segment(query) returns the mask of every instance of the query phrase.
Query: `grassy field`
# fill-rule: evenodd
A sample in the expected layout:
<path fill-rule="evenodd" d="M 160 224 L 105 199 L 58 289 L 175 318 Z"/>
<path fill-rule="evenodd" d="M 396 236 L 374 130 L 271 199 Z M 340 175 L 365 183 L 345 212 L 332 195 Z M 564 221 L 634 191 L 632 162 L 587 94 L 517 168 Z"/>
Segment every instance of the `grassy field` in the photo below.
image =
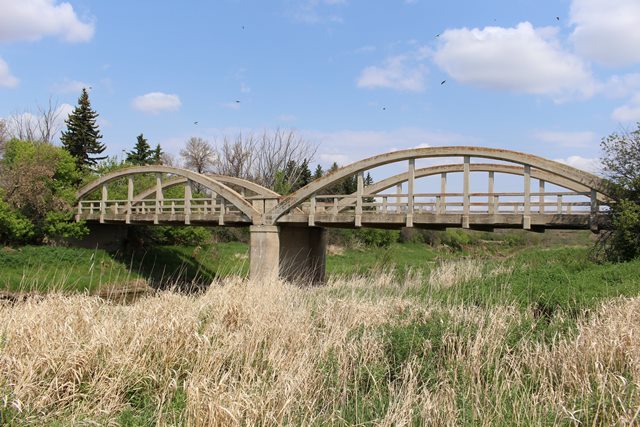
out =
<path fill-rule="evenodd" d="M 331 273 L 327 287 L 301 287 L 275 281 L 253 282 L 219 273 L 222 266 L 229 273 L 246 271 L 246 246 L 238 244 L 201 248 L 163 248 L 109 267 L 127 276 L 167 278 L 165 264 L 180 251 L 186 274 L 215 279 L 213 285 L 199 293 L 163 291 L 124 305 L 85 294 L 65 295 L 59 293 L 0 306 L 0 425 L 225 425 L 634 425 L 640 421 L 640 260 L 618 265 L 592 263 L 586 246 L 511 246 L 486 242 L 492 249 L 436 250 L 421 244 L 407 244 L 369 250 L 332 248 L 327 267 Z M 33 259 L 44 257 L 34 249 L 22 248 Z M 83 265 L 92 259 L 89 252 L 81 258 Z M 96 252 L 92 260 L 108 261 Z M 128 265 L 144 265 L 129 273 Z M 56 271 L 67 271 L 61 263 Z"/>

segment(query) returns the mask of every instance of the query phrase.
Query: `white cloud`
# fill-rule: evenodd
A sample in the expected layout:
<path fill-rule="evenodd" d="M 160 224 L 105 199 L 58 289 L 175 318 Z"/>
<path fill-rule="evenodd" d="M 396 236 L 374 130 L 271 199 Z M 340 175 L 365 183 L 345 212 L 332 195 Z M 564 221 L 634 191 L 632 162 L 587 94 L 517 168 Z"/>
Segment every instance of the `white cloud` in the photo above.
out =
<path fill-rule="evenodd" d="M 340 166 L 343 166 L 352 162 L 347 156 L 343 154 L 331 153 L 323 153 L 319 155 L 319 160 L 325 164 L 332 165 L 334 162 Z"/>
<path fill-rule="evenodd" d="M 436 52 L 434 57 L 436 64 L 457 81 L 485 88 L 563 97 L 573 94 L 592 96 L 596 89 L 595 83 L 587 66 L 580 58 L 562 49 L 556 36 L 557 30 L 553 28 L 535 28 L 528 22 L 522 22 L 513 28 L 491 27 L 469 29 L 465 28 L 448 30 L 440 35 L 441 44 Z"/>
<path fill-rule="evenodd" d="M 599 173 L 601 166 L 598 158 L 587 158 L 577 155 L 572 155 L 567 158 L 563 159 L 555 159 L 555 161 L 592 173 Z"/>
<path fill-rule="evenodd" d="M 82 42 L 90 40 L 94 33 L 94 23 L 81 20 L 68 2 L 63 2 L 58 4 L 58 0 L 0 0 L 0 41 L 13 41 L 22 40 L 35 41 L 47 36 L 57 36 L 68 42 Z"/>
<path fill-rule="evenodd" d="M 572 0 L 570 15 L 571 22 L 576 26 L 570 38 L 581 55 L 606 65 L 613 66 L 628 65 L 640 62 L 640 1 L 636 0 Z"/>
<path fill-rule="evenodd" d="M 134 98 L 131 105 L 137 110 L 147 113 L 151 113 L 154 114 L 166 111 L 177 111 L 181 106 L 181 102 L 178 95 L 159 92 L 153 92 Z"/>
<path fill-rule="evenodd" d="M 598 139 L 595 133 L 590 131 L 567 132 L 559 131 L 539 131 L 534 134 L 534 137 L 542 141 L 549 143 L 557 144 L 564 147 L 579 148 L 586 147 Z"/>
<path fill-rule="evenodd" d="M 88 89 L 92 86 L 85 82 L 74 80 L 65 79 L 65 80 L 59 83 L 54 84 L 52 88 L 55 92 L 60 93 L 80 93 L 84 87 Z"/>
<path fill-rule="evenodd" d="M 18 85 L 19 81 L 16 77 L 11 74 L 8 64 L 0 57 L 0 87 L 4 86 L 5 87 L 14 87 Z"/>
<path fill-rule="evenodd" d="M 363 88 L 386 88 L 404 91 L 419 92 L 425 90 L 425 77 L 428 71 L 426 66 L 418 61 L 425 57 L 417 53 L 410 55 L 400 55 L 387 58 L 383 66 L 370 66 L 365 68 L 361 73 L 357 80 L 357 86 Z"/>
<path fill-rule="evenodd" d="M 638 93 L 626 104 L 614 110 L 611 115 L 612 119 L 618 122 L 635 122 L 640 121 L 640 93 Z"/>

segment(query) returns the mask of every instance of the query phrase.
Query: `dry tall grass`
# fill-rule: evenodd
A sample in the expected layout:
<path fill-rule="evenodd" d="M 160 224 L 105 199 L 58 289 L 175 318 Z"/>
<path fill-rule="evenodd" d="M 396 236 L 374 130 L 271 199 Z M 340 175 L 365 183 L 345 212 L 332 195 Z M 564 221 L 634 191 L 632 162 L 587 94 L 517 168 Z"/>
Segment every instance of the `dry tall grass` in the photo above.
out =
<path fill-rule="evenodd" d="M 204 295 L 190 296 L 167 292 L 144 298 L 131 305 L 116 305 L 95 297 L 54 295 L 0 307 L 0 420 L 18 423 L 119 424 L 124 414 L 141 412 L 159 425 L 271 425 L 348 424 L 370 422 L 380 425 L 455 425 L 472 422 L 479 425 L 554 424 L 578 423 L 627 425 L 639 422 L 640 350 L 640 298 L 612 301 L 588 318 L 579 320 L 577 334 L 545 344 L 527 338 L 511 341 L 509 332 L 535 320 L 510 305 L 488 309 L 445 305 L 389 293 L 370 299 L 357 292 L 365 283 L 336 281 L 324 288 L 303 289 L 279 282 L 259 283 L 232 280 L 212 286 Z M 428 340 L 395 371 L 384 329 L 443 321 L 448 319 L 439 342 Z M 395 287 L 393 275 L 381 275 L 372 288 Z"/>

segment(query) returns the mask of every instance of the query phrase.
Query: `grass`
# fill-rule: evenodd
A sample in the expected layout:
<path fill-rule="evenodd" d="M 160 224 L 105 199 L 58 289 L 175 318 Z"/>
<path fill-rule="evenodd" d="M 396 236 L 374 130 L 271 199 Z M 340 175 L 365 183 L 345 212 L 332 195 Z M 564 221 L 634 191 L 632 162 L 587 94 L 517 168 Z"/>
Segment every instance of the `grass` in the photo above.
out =
<path fill-rule="evenodd" d="M 276 281 L 250 281 L 227 273 L 246 272 L 246 245 L 230 244 L 200 248 L 166 247 L 129 257 L 110 258 L 106 253 L 49 248 L 51 253 L 35 248 L 3 252 L 2 271 L 26 271 L 24 259 L 55 264 L 62 270 L 74 260 L 86 268 L 90 259 L 116 263 L 111 269 L 151 280 L 206 280 L 214 284 L 196 294 L 166 290 L 122 306 L 87 294 L 52 293 L 41 298 L 0 304 L 0 425 L 257 425 L 638 425 L 640 416 L 640 260 L 616 265 L 592 263 L 585 246 L 528 247 L 490 243 L 492 249 L 435 250 L 421 244 L 393 245 L 385 249 L 335 251 L 328 259 L 329 283 L 322 287 L 301 287 Z M 169 276 L 165 272 L 182 268 L 183 276 Z"/>

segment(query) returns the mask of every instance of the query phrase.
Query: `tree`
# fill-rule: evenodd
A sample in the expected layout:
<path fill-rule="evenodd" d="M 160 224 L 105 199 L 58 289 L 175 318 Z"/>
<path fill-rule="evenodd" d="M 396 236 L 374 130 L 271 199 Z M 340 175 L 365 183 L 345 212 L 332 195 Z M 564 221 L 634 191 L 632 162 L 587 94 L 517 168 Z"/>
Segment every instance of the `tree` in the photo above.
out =
<path fill-rule="evenodd" d="M 61 236 L 80 236 L 85 230 L 84 225 L 69 221 L 72 217 L 72 207 L 75 200 L 75 183 L 80 180 L 80 173 L 76 167 L 75 160 L 67 151 L 51 144 L 13 139 L 6 144 L 4 157 L 0 163 L 0 186 L 4 205 L 0 207 L 5 225 L 9 228 L 2 233 L 7 240 L 13 241 L 28 237 L 38 241 Z M 30 222 L 31 227 L 24 226 L 24 218 Z"/>
<path fill-rule="evenodd" d="M 36 113 L 26 110 L 21 113 L 15 113 L 8 118 L 5 123 L 6 140 L 15 138 L 16 139 L 28 141 L 53 143 L 55 137 L 60 130 L 60 117 L 61 111 L 57 103 L 54 103 L 50 97 L 47 106 L 38 106 Z"/>
<path fill-rule="evenodd" d="M 165 164 L 163 159 L 165 155 L 165 154 L 160 145 L 161 144 L 157 144 L 156 148 L 152 151 L 151 158 L 151 162 L 152 164 L 161 165 Z"/>
<path fill-rule="evenodd" d="M 137 142 L 132 151 L 127 153 L 126 161 L 134 165 L 146 165 L 152 163 L 153 157 L 153 152 L 150 147 L 146 139 L 143 134 L 137 135 Z"/>
<path fill-rule="evenodd" d="M 610 194 L 614 199 L 610 205 L 610 217 L 612 230 L 601 235 L 597 247 L 602 250 L 607 259 L 616 261 L 633 259 L 640 256 L 640 122 L 638 128 L 631 132 L 613 133 L 601 140 L 603 173 L 610 183 Z"/>
<path fill-rule="evenodd" d="M 97 162 L 106 158 L 106 156 L 94 156 L 103 153 L 106 147 L 99 141 L 102 137 L 99 131 L 96 121 L 98 114 L 91 107 L 87 90 L 83 88 L 76 107 L 66 120 L 67 130 L 62 132 L 61 139 L 63 147 L 76 159 L 76 163 L 80 169 L 95 166 Z"/>
<path fill-rule="evenodd" d="M 9 134 L 7 124 L 5 120 L 4 119 L 0 119 L 0 159 L 2 156 L 4 151 L 4 147 L 5 143 L 9 140 Z"/>
<path fill-rule="evenodd" d="M 321 165 L 319 164 L 318 164 L 314 172 L 313 176 L 313 180 L 315 180 L 320 178 L 323 176 L 324 172 Z"/>
<path fill-rule="evenodd" d="M 183 159 L 186 168 L 194 170 L 199 173 L 211 172 L 212 171 L 218 157 L 215 149 L 209 142 L 202 138 L 198 137 L 191 137 L 187 142 L 184 148 L 180 152 L 180 154 Z"/>

